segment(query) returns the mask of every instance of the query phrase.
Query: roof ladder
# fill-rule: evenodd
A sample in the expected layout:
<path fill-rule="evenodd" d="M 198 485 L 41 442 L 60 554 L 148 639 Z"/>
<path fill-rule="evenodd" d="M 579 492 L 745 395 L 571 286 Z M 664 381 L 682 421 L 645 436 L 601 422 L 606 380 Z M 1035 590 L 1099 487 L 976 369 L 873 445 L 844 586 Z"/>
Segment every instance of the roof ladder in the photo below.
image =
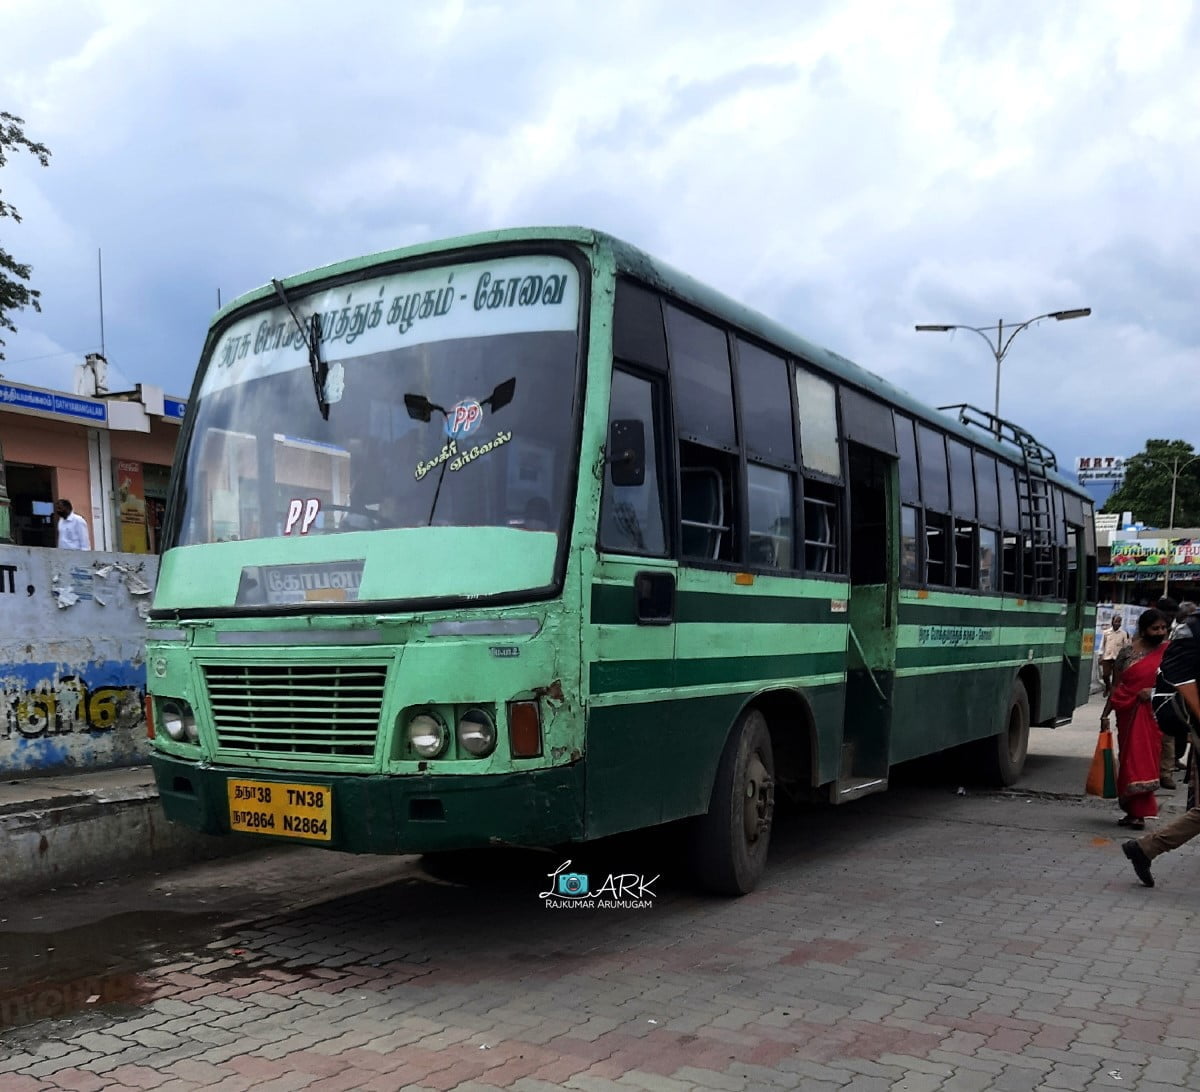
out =
<path fill-rule="evenodd" d="M 1025 591 L 1035 596 L 1053 596 L 1056 591 L 1056 568 L 1053 502 L 1048 472 L 1058 469 L 1055 454 L 1023 428 L 992 413 L 966 404 L 938 407 L 943 411 L 957 411 L 959 423 L 986 430 L 996 441 L 1016 447 L 1020 451 L 1022 465 L 1018 475 L 1020 529 L 1025 539 L 1026 570 Z"/>

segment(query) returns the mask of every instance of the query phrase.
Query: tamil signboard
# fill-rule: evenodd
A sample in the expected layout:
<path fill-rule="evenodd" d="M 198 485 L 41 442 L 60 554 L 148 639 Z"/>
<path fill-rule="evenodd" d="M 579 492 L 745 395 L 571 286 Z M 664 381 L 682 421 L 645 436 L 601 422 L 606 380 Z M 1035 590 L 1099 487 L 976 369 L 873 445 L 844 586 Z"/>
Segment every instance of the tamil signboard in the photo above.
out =
<path fill-rule="evenodd" d="M 1106 546 L 1111 543 L 1113 534 L 1119 530 L 1121 519 L 1120 513 L 1097 513 L 1094 517 L 1094 523 L 1098 544 Z"/>
<path fill-rule="evenodd" d="M 3 381 L 0 385 L 0 403 L 9 408 L 53 416 L 102 423 L 107 423 L 107 404 L 103 401 L 81 396 L 67 395 L 52 391 Z"/>
<path fill-rule="evenodd" d="M 1081 484 L 1085 482 L 1119 482 L 1124 480 L 1126 458 L 1117 456 L 1092 456 L 1090 457 L 1077 457 L 1076 462 L 1076 472 L 1078 480 Z"/>

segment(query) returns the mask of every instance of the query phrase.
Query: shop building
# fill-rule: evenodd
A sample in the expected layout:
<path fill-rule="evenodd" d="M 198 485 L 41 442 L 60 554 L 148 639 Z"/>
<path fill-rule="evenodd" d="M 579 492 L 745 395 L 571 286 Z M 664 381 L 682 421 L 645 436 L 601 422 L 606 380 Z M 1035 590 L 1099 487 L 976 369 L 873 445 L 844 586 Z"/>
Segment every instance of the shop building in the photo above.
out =
<path fill-rule="evenodd" d="M 1126 530 L 1113 531 L 1110 546 L 1100 548 L 1100 600 L 1118 605 L 1151 606 L 1164 594 L 1178 602 L 1186 600 L 1200 601 L 1200 528 L 1173 528 L 1166 529 Z"/>
<path fill-rule="evenodd" d="M 132 391 L 88 395 L 70 394 L 0 379 L 0 426 L 12 542 L 21 546 L 55 546 L 57 535 L 51 507 L 58 497 L 69 499 L 75 511 L 87 519 L 94 550 L 150 554 L 159 553 L 169 474 L 186 400 L 165 395 L 161 388 L 141 383 Z"/>

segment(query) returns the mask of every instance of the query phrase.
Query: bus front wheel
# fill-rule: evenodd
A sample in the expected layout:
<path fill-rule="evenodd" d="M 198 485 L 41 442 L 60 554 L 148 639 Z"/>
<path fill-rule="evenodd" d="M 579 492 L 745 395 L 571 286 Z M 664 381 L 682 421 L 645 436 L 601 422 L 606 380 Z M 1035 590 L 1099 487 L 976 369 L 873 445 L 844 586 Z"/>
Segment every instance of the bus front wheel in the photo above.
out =
<path fill-rule="evenodd" d="M 730 735 L 719 763 L 708 812 L 693 821 L 690 851 L 693 872 L 701 888 L 715 893 L 738 895 L 747 893 L 755 887 L 765 868 L 774 808 L 774 759 L 766 718 L 756 709 L 742 714 Z"/>
<path fill-rule="evenodd" d="M 1007 715 L 1002 730 L 986 742 L 989 780 L 1005 787 L 1013 785 L 1021 775 L 1027 756 L 1030 726 L 1030 707 L 1026 688 L 1020 680 L 1015 680 L 1009 700 Z"/>

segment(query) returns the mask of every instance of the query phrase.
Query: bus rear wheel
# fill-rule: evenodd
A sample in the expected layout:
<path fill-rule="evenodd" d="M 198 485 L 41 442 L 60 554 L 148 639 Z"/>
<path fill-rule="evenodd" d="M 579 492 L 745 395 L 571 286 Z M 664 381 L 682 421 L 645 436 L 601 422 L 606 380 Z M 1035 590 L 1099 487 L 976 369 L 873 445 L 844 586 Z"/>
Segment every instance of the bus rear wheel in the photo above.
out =
<path fill-rule="evenodd" d="M 750 710 L 742 714 L 730 735 L 719 763 L 708 812 L 694 820 L 690 840 L 690 857 L 695 878 L 703 889 L 719 894 L 742 895 L 754 889 L 765 869 L 774 809 L 774 759 L 767 722 L 760 710 Z"/>
<path fill-rule="evenodd" d="M 1004 787 L 1013 785 L 1021 775 L 1027 756 L 1030 726 L 1030 708 L 1027 692 L 1021 680 L 1015 680 L 1009 700 L 1007 716 L 1002 730 L 990 739 L 984 741 L 987 773 L 989 781 Z"/>

